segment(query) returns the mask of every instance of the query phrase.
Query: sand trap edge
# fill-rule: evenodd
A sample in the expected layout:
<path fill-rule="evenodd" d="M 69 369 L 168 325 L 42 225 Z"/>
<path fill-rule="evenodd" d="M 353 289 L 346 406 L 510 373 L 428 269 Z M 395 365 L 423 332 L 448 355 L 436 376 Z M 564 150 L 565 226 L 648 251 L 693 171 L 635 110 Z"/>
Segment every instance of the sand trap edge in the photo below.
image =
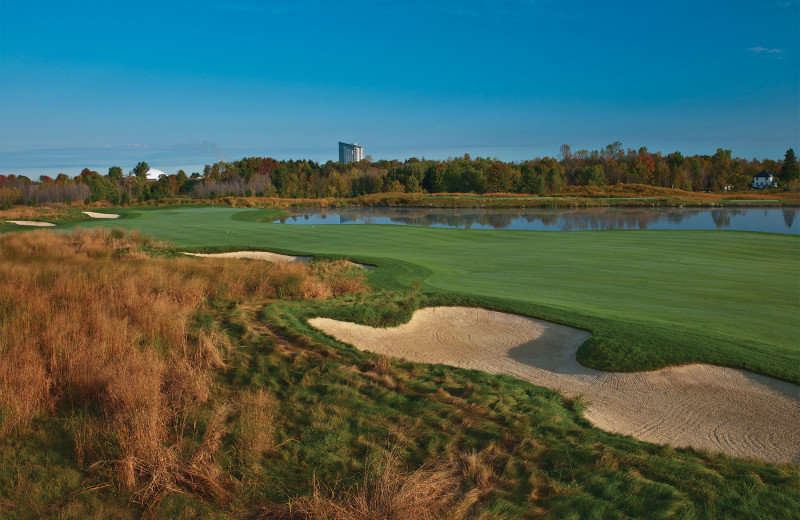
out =
<path fill-rule="evenodd" d="M 310 262 L 313 258 L 312 256 L 295 256 L 263 251 L 234 251 L 236 252 L 214 253 L 207 253 L 209 254 L 184 252 L 182 254 L 190 256 L 218 258 L 240 258 L 262 260 L 272 262 L 297 262 L 306 263 Z M 369 270 L 374 270 L 377 266 L 368 264 L 360 264 L 355 262 L 347 261 L 352 265 Z"/>

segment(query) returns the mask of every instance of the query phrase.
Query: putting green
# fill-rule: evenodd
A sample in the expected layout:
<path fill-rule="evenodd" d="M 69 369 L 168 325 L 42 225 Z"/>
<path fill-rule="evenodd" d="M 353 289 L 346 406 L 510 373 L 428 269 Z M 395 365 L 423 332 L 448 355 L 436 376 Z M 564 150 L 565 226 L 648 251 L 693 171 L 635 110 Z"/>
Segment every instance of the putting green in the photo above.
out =
<path fill-rule="evenodd" d="M 410 288 L 412 280 L 420 279 L 424 290 L 464 297 L 470 301 L 540 317 L 591 330 L 594 335 L 577 354 L 581 361 L 598 369 L 639 370 L 694 361 L 742 367 L 798 383 L 800 371 L 800 236 L 728 231 L 597 231 L 575 232 L 492 231 L 372 225 L 287 226 L 267 223 L 271 213 L 262 209 L 170 208 L 119 210 L 123 217 L 112 221 L 85 221 L 59 226 L 99 226 L 138 229 L 183 248 L 261 249 L 303 255 L 344 255 L 361 262 L 379 264 L 375 280 L 385 285 Z"/>

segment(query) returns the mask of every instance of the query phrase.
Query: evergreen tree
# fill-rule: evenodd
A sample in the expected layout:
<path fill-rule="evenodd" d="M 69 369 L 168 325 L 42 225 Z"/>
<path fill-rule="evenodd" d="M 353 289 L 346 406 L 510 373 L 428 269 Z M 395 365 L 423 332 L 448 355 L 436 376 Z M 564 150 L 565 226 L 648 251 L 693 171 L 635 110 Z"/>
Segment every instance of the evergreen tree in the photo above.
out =
<path fill-rule="evenodd" d="M 800 166 L 799 166 L 794 152 L 792 148 L 791 148 L 786 151 L 783 165 L 782 166 L 779 177 L 782 182 L 788 185 L 790 183 L 800 177 Z"/>
<path fill-rule="evenodd" d="M 149 165 L 145 162 L 141 160 L 134 168 L 132 172 L 139 180 L 146 180 L 148 173 L 150 169 Z"/>

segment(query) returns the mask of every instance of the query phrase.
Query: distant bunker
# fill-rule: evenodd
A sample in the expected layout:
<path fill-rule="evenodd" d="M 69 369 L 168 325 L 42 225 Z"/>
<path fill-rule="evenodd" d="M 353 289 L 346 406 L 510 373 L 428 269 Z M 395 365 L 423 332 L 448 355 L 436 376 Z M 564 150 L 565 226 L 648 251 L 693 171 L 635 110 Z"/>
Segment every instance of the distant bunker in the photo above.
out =
<path fill-rule="evenodd" d="M 120 218 L 120 214 L 113 214 L 96 212 L 86 211 L 80 212 L 92 218 L 101 219 L 113 219 Z"/>
<path fill-rule="evenodd" d="M 57 224 L 46 222 L 35 221 L 17 220 L 7 220 L 6 223 L 10 223 L 22 226 L 45 227 L 51 227 Z"/>
<path fill-rule="evenodd" d="M 295 262 L 306 263 L 310 262 L 313 258 L 312 256 L 298 256 L 288 255 L 264 251 L 237 251 L 235 252 L 213 253 L 203 254 L 205 253 L 196 253 L 184 252 L 185 255 L 200 257 L 223 258 L 230 258 L 247 259 L 262 260 L 270 262 Z M 367 264 L 363 264 L 352 262 L 348 262 L 356 266 L 362 268 L 371 270 L 376 268 L 376 266 Z"/>

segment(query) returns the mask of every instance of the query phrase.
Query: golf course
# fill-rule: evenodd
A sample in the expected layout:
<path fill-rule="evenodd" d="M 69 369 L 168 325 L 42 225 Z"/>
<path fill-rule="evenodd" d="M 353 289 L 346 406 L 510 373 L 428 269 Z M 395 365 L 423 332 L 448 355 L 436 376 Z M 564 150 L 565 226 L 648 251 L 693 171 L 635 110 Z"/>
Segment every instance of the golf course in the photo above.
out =
<path fill-rule="evenodd" d="M 800 509 L 799 414 L 800 352 L 800 237 L 790 234 L 731 231 L 534 231 L 448 229 L 385 225 L 273 225 L 281 210 L 178 205 L 157 207 L 95 208 L 86 214 L 72 208 L 62 218 L 32 218 L 57 224 L 46 228 L 0 222 L 0 410 L 0 512 L 7 518 L 248 518 L 269 520 L 379 518 L 484 519 L 493 518 L 796 518 Z"/>
<path fill-rule="evenodd" d="M 556 233 L 548 232 L 460 230 L 388 226 L 284 226 L 268 224 L 279 212 L 230 208 L 174 208 L 122 209 L 120 219 L 71 222 L 70 226 L 102 226 L 141 230 L 185 250 L 201 252 L 249 249 L 303 255 L 341 257 L 380 267 L 369 278 L 376 285 L 394 289 L 407 288 L 418 282 L 424 292 L 451 296 L 459 301 L 520 313 L 591 331 L 592 337 L 578 350 L 578 360 L 589 368 L 613 371 L 640 371 L 693 362 L 704 362 L 747 370 L 800 384 L 800 354 L 796 345 L 800 334 L 800 275 L 800 237 L 783 234 L 701 231 L 624 231 Z"/>

